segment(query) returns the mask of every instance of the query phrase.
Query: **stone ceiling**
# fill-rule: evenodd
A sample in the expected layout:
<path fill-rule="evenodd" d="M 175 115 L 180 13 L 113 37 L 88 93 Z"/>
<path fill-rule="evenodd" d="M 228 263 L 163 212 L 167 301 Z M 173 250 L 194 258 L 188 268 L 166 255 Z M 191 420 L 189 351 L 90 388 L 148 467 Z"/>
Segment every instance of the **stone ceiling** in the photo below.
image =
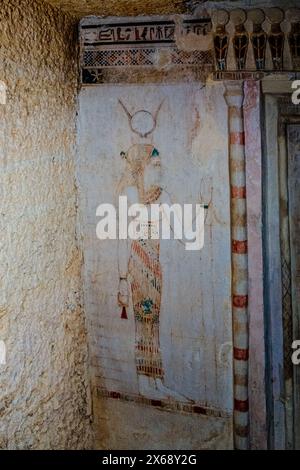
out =
<path fill-rule="evenodd" d="M 205 3 L 208 0 L 43 0 L 46 2 L 78 18 L 90 15 L 109 16 L 126 16 L 149 15 L 158 15 L 178 13 L 189 13 L 188 5 L 191 6 L 197 4 Z M 239 4 L 238 7 L 259 5 L 268 6 L 279 6 L 283 7 L 287 4 L 294 7 L 299 6 L 299 0 L 228 0 L 224 2 L 224 0 L 214 0 L 214 2 L 219 2 L 227 4 Z"/>
<path fill-rule="evenodd" d="M 79 18 L 89 15 L 101 15 L 124 16 L 131 16 L 143 14 L 156 15 L 174 13 L 182 13 L 187 11 L 185 4 L 185 0 L 45 0 L 50 4 L 59 8 Z"/>

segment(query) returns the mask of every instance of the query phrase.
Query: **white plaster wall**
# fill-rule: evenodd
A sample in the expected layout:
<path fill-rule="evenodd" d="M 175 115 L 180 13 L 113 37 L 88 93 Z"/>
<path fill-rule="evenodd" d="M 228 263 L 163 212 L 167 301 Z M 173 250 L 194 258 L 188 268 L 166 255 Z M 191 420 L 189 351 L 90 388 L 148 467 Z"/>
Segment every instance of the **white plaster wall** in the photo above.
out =
<path fill-rule="evenodd" d="M 80 273 L 82 257 L 76 242 L 76 192 L 74 175 L 76 95 L 77 86 L 76 45 L 76 26 L 72 19 L 37 1 L 13 0 L 2 0 L 0 11 L 0 79 L 7 84 L 7 104 L 0 104 L 0 232 L 0 340 L 6 342 L 6 365 L 0 365 L 0 448 L 17 449 L 47 449 L 84 448 L 90 446 L 90 436 L 87 397 L 88 384 L 86 371 L 87 351 L 85 328 L 82 306 Z"/>
<path fill-rule="evenodd" d="M 100 449 L 125 450 L 141 450 L 145 449 L 156 450 L 223 450 L 232 449 L 232 423 L 230 419 L 212 417 L 199 415 L 174 413 L 163 411 L 157 408 L 143 406 L 139 404 L 113 399 L 102 399 L 95 401 L 95 446 Z"/>
<path fill-rule="evenodd" d="M 220 430 L 216 418 L 198 419 L 204 431 L 192 445 L 187 438 L 182 442 L 176 441 L 176 430 L 180 432 L 178 417 L 171 439 L 166 433 L 161 443 L 162 448 L 168 448 L 172 438 L 174 447 L 194 445 L 209 447 L 209 431 L 219 430 L 221 436 L 216 447 L 231 447 L 231 417 L 233 397 L 231 348 L 232 336 L 230 284 L 230 245 L 227 124 L 227 110 L 223 97 L 223 84 L 208 85 L 202 89 L 199 83 L 165 85 L 124 85 L 85 87 L 80 91 L 78 174 L 80 201 L 80 220 L 84 257 L 84 284 L 85 304 L 88 321 L 93 386 L 135 395 L 139 393 L 134 358 L 134 317 L 130 307 L 128 320 L 121 320 L 117 298 L 118 288 L 117 241 L 101 241 L 96 238 L 96 208 L 101 203 L 114 202 L 117 183 L 124 168 L 119 154 L 141 139 L 130 131 L 127 118 L 117 101 L 120 97 L 132 112 L 142 108 L 154 112 L 161 101 L 166 99 L 159 114 L 157 127 L 153 135 L 144 141 L 151 142 L 160 152 L 163 168 L 164 183 L 174 203 L 197 203 L 201 192 L 203 204 L 213 198 L 206 222 L 205 247 L 201 252 L 187 252 L 177 241 L 163 241 L 161 247 L 161 262 L 163 269 L 163 294 L 160 321 L 160 340 L 165 372 L 165 385 L 199 403 L 220 410 L 226 414 Z M 140 404 L 132 414 L 129 404 L 105 405 L 105 400 L 94 395 L 97 427 L 105 426 L 106 431 L 99 431 L 107 445 L 144 446 L 139 438 L 139 418 L 150 433 L 160 432 L 154 428 L 149 415 L 156 416 L 157 412 L 147 409 L 147 417 Z M 169 413 L 160 413 L 163 426 L 173 426 Z M 130 434 L 136 428 L 138 438 L 124 442 L 124 433 Z M 116 430 L 118 419 L 128 424 Z M 195 416 L 181 419 L 196 420 Z"/>

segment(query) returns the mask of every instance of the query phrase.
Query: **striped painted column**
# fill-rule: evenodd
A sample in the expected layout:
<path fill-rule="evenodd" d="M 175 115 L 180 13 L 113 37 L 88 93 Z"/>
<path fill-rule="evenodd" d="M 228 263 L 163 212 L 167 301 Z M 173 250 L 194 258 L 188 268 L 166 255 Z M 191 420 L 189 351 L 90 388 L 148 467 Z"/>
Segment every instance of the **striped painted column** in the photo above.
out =
<path fill-rule="evenodd" d="M 234 394 L 234 440 L 236 449 L 248 449 L 249 443 L 249 412 L 248 389 L 248 368 L 249 348 L 248 325 L 248 266 L 246 188 L 245 147 L 245 138 L 243 118 L 243 83 L 238 81 L 225 82 L 225 99 L 228 106 L 229 124 L 229 162 L 231 197 L 231 228 L 232 250 L 232 304 L 233 326 Z"/>

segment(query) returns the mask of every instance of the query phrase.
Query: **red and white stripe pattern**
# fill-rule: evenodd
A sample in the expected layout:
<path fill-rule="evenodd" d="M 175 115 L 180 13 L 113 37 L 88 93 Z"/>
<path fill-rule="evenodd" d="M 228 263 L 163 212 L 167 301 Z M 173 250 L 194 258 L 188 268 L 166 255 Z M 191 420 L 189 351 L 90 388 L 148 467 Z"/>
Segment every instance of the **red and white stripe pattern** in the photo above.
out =
<path fill-rule="evenodd" d="M 245 138 L 243 118 L 243 82 L 225 82 L 226 89 L 225 98 L 228 106 L 229 122 L 229 161 L 231 196 L 231 227 L 232 249 L 232 303 L 233 325 L 233 349 L 234 371 L 234 437 L 236 449 L 247 449 L 249 445 L 249 412 L 248 389 L 248 368 L 249 348 L 248 325 L 248 261 L 247 228 L 246 187 L 245 148 Z"/>

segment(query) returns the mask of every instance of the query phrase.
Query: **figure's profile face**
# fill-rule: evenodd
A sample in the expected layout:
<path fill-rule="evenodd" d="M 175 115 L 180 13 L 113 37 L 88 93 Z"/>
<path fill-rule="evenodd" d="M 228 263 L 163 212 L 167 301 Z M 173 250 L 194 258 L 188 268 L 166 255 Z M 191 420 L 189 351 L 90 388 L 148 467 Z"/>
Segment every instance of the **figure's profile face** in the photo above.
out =
<path fill-rule="evenodd" d="M 162 174 L 161 169 L 161 164 L 159 159 L 155 158 L 150 158 L 149 162 L 147 164 L 144 169 L 144 185 L 145 191 L 149 191 L 151 189 L 155 187 L 161 187 Z"/>
<path fill-rule="evenodd" d="M 158 202 L 160 196 L 162 191 L 161 186 L 161 169 L 160 160 L 152 157 L 144 168 L 143 189 L 143 202 L 147 204 Z"/>
<path fill-rule="evenodd" d="M 159 199 L 161 192 L 162 182 L 161 163 L 158 150 L 154 148 L 152 144 L 134 144 L 126 153 L 121 151 L 121 157 L 126 159 L 128 172 L 130 183 L 130 185 L 135 185 L 138 189 L 140 201 L 147 204 L 157 201 Z"/>

